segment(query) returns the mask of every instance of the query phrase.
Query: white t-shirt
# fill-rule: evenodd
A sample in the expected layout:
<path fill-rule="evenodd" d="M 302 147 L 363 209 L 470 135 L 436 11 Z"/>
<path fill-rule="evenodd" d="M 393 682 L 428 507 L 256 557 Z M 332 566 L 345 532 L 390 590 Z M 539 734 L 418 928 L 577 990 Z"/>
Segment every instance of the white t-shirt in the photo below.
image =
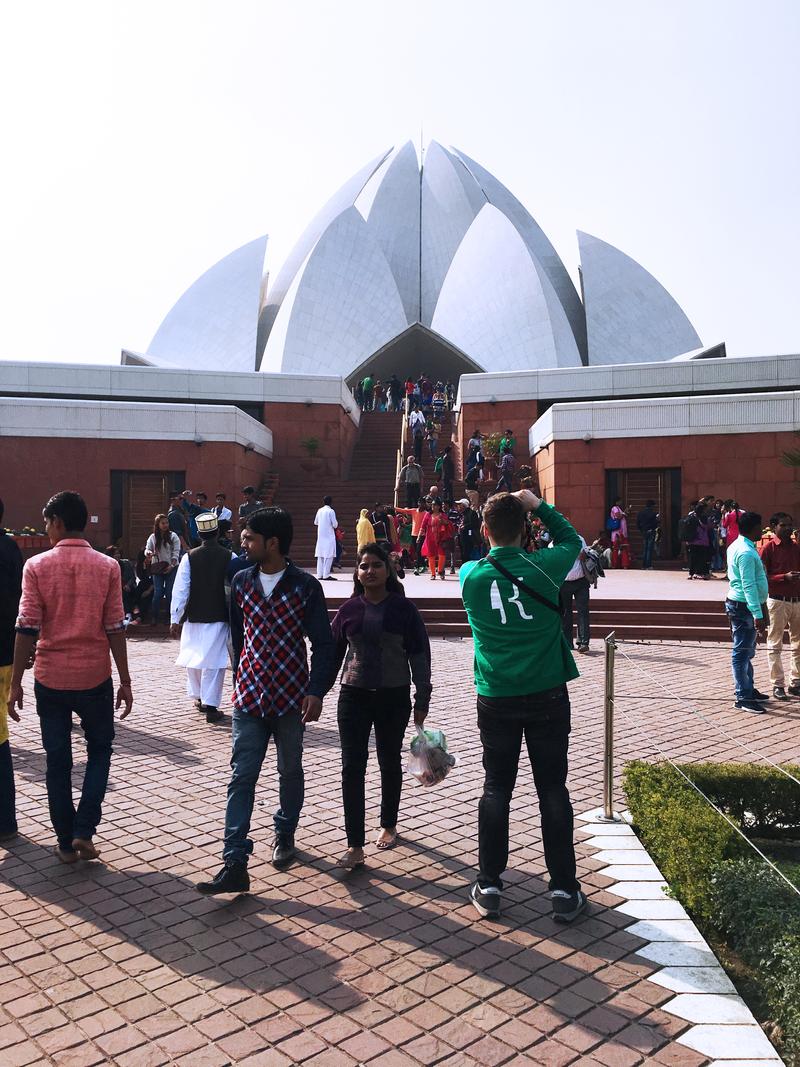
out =
<path fill-rule="evenodd" d="M 579 579 L 585 577 L 579 554 L 573 566 L 565 577 L 564 581 L 574 581 Z M 585 552 L 587 548 L 587 543 L 583 537 L 579 534 L 581 545 L 581 553 Z M 554 547 L 552 541 L 548 548 Z"/>
<path fill-rule="evenodd" d="M 259 570 L 259 576 L 263 592 L 265 597 L 269 597 L 285 573 L 286 567 L 284 569 L 273 574 L 266 574 Z"/>

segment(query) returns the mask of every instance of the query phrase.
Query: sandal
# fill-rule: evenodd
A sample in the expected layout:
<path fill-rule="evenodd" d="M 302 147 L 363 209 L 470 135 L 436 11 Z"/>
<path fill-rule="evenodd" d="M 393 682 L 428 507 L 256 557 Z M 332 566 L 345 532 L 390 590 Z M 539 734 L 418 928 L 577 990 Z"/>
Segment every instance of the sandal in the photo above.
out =
<path fill-rule="evenodd" d="M 363 849 L 361 850 L 362 858 L 359 860 L 355 859 L 351 854 L 355 850 L 350 849 L 339 859 L 337 866 L 341 869 L 349 871 L 365 866 L 365 859 L 363 853 Z"/>
<path fill-rule="evenodd" d="M 395 847 L 398 841 L 398 835 L 396 831 L 394 831 L 392 837 L 387 841 L 380 841 L 380 839 L 376 840 L 376 847 L 380 850 L 387 850 Z"/>

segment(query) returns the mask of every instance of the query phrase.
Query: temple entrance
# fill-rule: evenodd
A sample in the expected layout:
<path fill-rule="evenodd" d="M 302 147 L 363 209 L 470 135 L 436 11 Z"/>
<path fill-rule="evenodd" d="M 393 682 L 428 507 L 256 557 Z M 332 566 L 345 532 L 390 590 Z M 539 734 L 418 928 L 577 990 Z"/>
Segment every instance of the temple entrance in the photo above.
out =
<path fill-rule="evenodd" d="M 655 469 L 608 470 L 606 474 L 607 516 L 614 500 L 621 496 L 628 511 L 628 533 L 633 559 L 640 559 L 643 548 L 642 537 L 636 525 L 636 516 L 644 507 L 647 500 L 654 500 L 661 519 L 660 559 L 673 560 L 679 556 L 681 547 L 677 534 L 677 527 L 681 512 L 681 468 Z"/>
<path fill-rule="evenodd" d="M 424 372 L 432 381 L 452 381 L 455 386 L 463 373 L 481 373 L 484 369 L 433 331 L 419 324 L 415 324 L 373 354 L 347 378 L 347 384 L 351 388 L 368 373 L 384 382 L 394 374 L 403 382 L 408 376 L 415 380 Z"/>

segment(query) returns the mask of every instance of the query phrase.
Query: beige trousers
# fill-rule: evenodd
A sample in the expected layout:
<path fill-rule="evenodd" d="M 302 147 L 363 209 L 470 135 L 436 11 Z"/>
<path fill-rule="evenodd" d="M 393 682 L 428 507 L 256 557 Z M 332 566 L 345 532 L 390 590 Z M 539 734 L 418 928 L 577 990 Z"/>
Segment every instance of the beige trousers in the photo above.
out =
<path fill-rule="evenodd" d="M 792 662 L 791 685 L 800 685 L 800 602 L 790 602 L 768 598 L 769 624 L 767 644 L 770 671 L 770 678 L 772 686 L 784 687 L 784 671 L 781 657 L 784 631 L 789 628 Z"/>

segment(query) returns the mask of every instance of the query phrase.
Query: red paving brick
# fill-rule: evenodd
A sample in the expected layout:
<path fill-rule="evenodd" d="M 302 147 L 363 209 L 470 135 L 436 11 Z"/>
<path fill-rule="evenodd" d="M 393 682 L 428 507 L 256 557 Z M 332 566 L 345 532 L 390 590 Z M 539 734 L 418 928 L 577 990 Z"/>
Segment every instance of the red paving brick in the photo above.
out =
<path fill-rule="evenodd" d="M 589 847 L 579 843 L 579 873 L 592 900 L 591 915 L 575 928 L 561 929 L 550 920 L 538 817 L 529 771 L 520 774 L 512 811 L 512 853 L 501 921 L 479 924 L 464 897 L 476 863 L 476 809 L 481 780 L 480 747 L 475 731 L 470 642 L 433 641 L 435 691 L 430 720 L 444 727 L 461 764 L 437 790 L 405 786 L 398 848 L 382 854 L 368 847 L 368 866 L 348 875 L 334 866 L 344 847 L 334 693 L 326 700 L 322 721 L 306 733 L 307 801 L 298 835 L 299 863 L 281 874 L 270 866 L 271 813 L 276 803 L 274 756 L 270 751 L 257 796 L 250 896 L 231 899 L 202 899 L 193 885 L 217 869 L 229 771 L 230 723 L 211 727 L 186 704 L 183 672 L 174 666 L 175 644 L 138 636 L 129 643 L 136 702 L 133 715 L 118 727 L 109 793 L 98 840 L 104 863 L 64 868 L 54 858 L 44 790 L 44 761 L 28 682 L 23 722 L 11 726 L 22 837 L 0 849 L 0 1061 L 3 1067 L 184 1064 L 194 1067 L 375 1064 L 381 1067 L 541 1064 L 622 1067 L 643 1063 L 698 1067 L 707 1061 L 673 1041 L 686 1025 L 657 1009 L 671 994 L 644 980 L 653 968 L 634 954 L 639 941 L 627 933 Z M 796 758 L 800 704 L 789 703 L 757 719 L 740 717 L 729 704 L 729 650 L 723 646 L 623 646 L 617 660 L 618 760 L 657 757 L 659 749 L 685 760 L 747 758 L 737 740 L 778 759 Z M 579 662 L 584 676 L 572 685 L 571 789 L 577 812 L 597 806 L 601 797 L 602 657 L 600 649 Z M 367 779 L 368 826 L 377 825 L 379 786 L 373 757 Z M 703 678 L 702 719 L 658 686 L 691 700 Z M 76 773 L 85 759 L 80 733 L 74 732 Z M 759 652 L 756 683 L 766 689 L 764 652 Z"/>

